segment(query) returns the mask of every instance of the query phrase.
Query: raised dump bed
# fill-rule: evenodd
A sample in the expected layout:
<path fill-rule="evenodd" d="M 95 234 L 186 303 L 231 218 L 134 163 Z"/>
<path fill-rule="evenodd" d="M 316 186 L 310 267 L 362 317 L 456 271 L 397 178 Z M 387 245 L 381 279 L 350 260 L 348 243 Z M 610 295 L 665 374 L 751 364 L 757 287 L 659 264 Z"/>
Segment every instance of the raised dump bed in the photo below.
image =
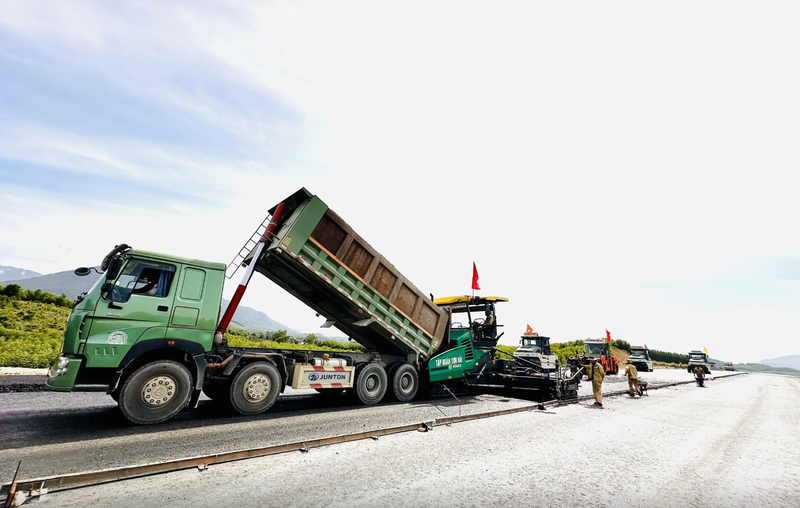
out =
<path fill-rule="evenodd" d="M 282 202 L 286 205 L 278 233 L 257 261 L 255 270 L 272 280 L 324 317 L 334 326 L 371 351 L 404 356 L 413 364 L 426 360 L 438 351 L 446 334 L 448 314 L 438 307 L 320 199 L 303 188 Z"/>

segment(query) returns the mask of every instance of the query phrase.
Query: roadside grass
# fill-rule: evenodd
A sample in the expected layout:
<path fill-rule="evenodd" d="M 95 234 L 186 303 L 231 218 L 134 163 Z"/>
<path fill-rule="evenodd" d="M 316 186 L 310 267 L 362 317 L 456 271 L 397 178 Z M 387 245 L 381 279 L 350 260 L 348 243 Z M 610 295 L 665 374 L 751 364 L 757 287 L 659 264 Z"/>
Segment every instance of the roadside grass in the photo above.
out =
<path fill-rule="evenodd" d="M 50 303 L 20 300 L 0 295 L 0 367 L 48 368 L 59 354 L 63 335 L 70 309 Z"/>

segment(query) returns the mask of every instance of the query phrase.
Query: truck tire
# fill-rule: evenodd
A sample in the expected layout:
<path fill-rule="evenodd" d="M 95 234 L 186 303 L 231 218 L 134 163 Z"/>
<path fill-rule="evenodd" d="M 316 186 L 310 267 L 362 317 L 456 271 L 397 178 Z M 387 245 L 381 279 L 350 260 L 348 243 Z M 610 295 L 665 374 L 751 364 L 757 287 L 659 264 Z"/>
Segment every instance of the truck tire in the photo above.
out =
<path fill-rule="evenodd" d="M 360 401 L 364 404 L 368 405 L 375 404 L 381 401 L 386 393 L 388 385 L 388 378 L 385 370 L 379 363 L 369 363 L 357 369 L 356 380 L 356 392 Z"/>
<path fill-rule="evenodd" d="M 248 364 L 238 372 L 231 383 L 230 394 L 230 403 L 236 411 L 245 415 L 253 415 L 262 413 L 273 405 L 279 394 L 281 387 L 281 375 L 277 368 L 271 363 L 263 361 Z"/>
<path fill-rule="evenodd" d="M 124 416 L 133 423 L 142 424 L 154 424 L 168 420 L 185 408 L 188 403 L 192 390 L 192 377 L 189 371 L 184 365 L 172 360 L 160 360 L 145 365 L 137 369 L 132 375 L 128 377 L 119 393 L 119 407 Z"/>
<path fill-rule="evenodd" d="M 419 376 L 413 365 L 406 363 L 402 363 L 391 369 L 392 391 L 394 398 L 400 402 L 408 402 L 414 399 L 417 393 L 419 386 Z"/>

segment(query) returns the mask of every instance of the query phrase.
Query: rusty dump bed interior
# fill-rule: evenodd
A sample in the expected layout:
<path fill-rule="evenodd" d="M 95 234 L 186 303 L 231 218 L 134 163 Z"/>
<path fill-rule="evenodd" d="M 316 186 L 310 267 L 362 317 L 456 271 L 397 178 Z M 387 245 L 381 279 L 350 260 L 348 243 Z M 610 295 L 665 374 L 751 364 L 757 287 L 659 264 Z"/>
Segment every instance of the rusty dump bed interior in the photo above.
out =
<path fill-rule="evenodd" d="M 267 247 L 256 265 L 255 269 L 313 309 L 349 337 L 373 351 L 383 353 L 427 359 L 440 349 L 450 315 L 437 306 L 317 197 L 302 189 L 283 201 L 286 206 L 276 237 Z"/>

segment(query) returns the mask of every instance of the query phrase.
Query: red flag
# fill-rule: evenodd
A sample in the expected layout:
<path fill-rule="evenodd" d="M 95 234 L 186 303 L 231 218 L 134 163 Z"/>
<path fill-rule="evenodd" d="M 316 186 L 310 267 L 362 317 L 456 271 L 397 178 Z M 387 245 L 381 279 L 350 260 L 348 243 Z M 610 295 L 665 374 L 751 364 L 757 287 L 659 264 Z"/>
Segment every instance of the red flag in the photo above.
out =
<path fill-rule="evenodd" d="M 472 285 L 472 289 L 475 290 L 480 290 L 481 288 L 479 287 L 478 280 L 479 278 L 475 262 L 473 262 L 473 268 Z"/>
<path fill-rule="evenodd" d="M 649 349 L 645 343 L 644 347 L 647 349 Z"/>
<path fill-rule="evenodd" d="M 609 331 L 607 330 L 606 329 L 607 338 L 607 342 L 611 342 L 611 336 Z"/>
<path fill-rule="evenodd" d="M 533 330 L 532 329 L 529 325 L 525 325 L 527 326 L 525 334 L 529 335 L 533 334 Z"/>

